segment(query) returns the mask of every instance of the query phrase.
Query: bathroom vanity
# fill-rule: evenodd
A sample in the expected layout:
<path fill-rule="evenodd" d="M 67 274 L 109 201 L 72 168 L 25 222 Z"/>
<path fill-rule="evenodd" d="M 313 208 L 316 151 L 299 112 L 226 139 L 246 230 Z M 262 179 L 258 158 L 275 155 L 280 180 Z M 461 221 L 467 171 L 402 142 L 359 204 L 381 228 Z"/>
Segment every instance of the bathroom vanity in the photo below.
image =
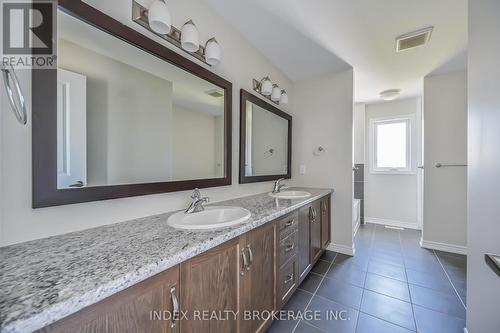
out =
<path fill-rule="evenodd" d="M 175 229 L 167 225 L 169 213 L 14 245 L 3 248 L 1 293 L 7 297 L 1 304 L 2 321 L 1 332 L 23 332 L 37 330 L 45 332 L 261 332 L 267 328 L 271 320 L 243 320 L 244 311 L 271 311 L 280 309 L 305 277 L 330 241 L 330 210 L 331 190 L 302 189 L 312 194 L 308 199 L 275 199 L 267 193 L 217 203 L 218 206 L 236 206 L 248 209 L 252 215 L 248 221 L 228 228 L 200 231 Z M 227 320 L 202 320 L 194 315 L 196 310 L 203 317 L 203 310 L 227 317 Z M 170 318 L 168 314 L 178 311 L 180 315 L 177 319 Z"/>

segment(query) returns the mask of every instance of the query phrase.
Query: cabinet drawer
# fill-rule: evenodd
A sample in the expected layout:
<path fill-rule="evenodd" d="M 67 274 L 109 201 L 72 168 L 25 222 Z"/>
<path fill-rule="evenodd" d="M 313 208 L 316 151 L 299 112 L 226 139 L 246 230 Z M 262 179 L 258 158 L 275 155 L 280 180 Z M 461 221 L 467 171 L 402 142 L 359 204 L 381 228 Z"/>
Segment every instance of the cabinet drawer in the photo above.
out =
<path fill-rule="evenodd" d="M 281 240 L 285 238 L 289 235 L 296 231 L 298 228 L 298 212 L 293 212 L 295 213 L 290 214 L 279 220 L 278 221 L 279 239 Z"/>
<path fill-rule="evenodd" d="M 284 304 L 291 294 L 294 289 L 296 285 L 298 280 L 297 267 L 297 256 L 293 256 L 279 271 L 278 276 L 278 290 L 279 304 Z"/>
<path fill-rule="evenodd" d="M 295 232 L 289 235 L 285 238 L 280 241 L 279 250 L 278 248 L 279 254 L 279 267 L 280 267 L 288 261 L 292 257 L 296 255 L 298 247 L 298 233 L 296 230 Z"/>

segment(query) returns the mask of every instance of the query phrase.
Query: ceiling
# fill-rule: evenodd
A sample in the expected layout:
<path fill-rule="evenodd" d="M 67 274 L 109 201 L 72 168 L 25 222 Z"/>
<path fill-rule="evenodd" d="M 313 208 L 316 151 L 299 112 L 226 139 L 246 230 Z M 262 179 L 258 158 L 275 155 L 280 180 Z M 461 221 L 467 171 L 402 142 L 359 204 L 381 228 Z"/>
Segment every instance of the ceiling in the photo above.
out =
<path fill-rule="evenodd" d="M 402 97 L 419 96 L 422 92 L 422 84 L 424 76 L 437 70 L 454 59 L 462 59 L 461 66 L 466 66 L 463 55 L 467 45 L 467 0 L 295 0 L 205 0 L 212 8 L 227 20 L 238 30 L 276 66 L 294 81 L 298 81 L 345 69 L 350 65 L 355 69 L 355 98 L 357 102 L 369 102 L 379 100 L 378 93 L 384 90 L 398 88 L 402 90 Z M 395 36 L 433 25 L 434 29 L 430 42 L 425 46 L 399 53 L 395 53 Z"/>

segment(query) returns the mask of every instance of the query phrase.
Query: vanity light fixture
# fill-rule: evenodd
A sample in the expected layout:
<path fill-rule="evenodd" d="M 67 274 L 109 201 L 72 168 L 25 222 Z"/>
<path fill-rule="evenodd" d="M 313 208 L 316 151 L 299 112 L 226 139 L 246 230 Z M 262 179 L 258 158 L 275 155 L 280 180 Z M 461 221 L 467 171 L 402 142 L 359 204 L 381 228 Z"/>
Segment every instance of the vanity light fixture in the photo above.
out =
<path fill-rule="evenodd" d="M 221 58 L 221 48 L 217 41 L 213 38 L 209 39 L 204 46 L 199 44 L 199 31 L 191 19 L 183 25 L 180 30 L 171 24 L 171 16 L 167 6 L 164 0 L 155 0 L 148 9 L 140 4 L 136 0 L 132 0 L 132 20 L 146 29 L 153 32 L 163 39 L 167 41 L 205 63 L 211 66 L 219 65 Z"/>
<path fill-rule="evenodd" d="M 205 61 L 209 64 L 213 66 L 215 66 L 219 64 L 221 60 L 221 51 L 220 46 L 214 36 L 213 38 L 209 39 L 206 44 L 205 47 Z"/>
<path fill-rule="evenodd" d="M 280 89 L 277 84 L 273 84 L 268 76 L 267 76 L 259 80 L 253 79 L 253 90 L 265 97 L 273 102 L 278 105 L 281 104 L 288 104 L 288 95 L 284 89 Z"/>
<path fill-rule="evenodd" d="M 169 33 L 171 29 L 171 15 L 169 10 L 164 0 L 156 0 L 151 3 L 149 8 L 148 21 L 150 29 L 156 33 L 164 35 Z"/>
<path fill-rule="evenodd" d="M 288 104 L 288 96 L 285 90 L 283 88 L 281 91 L 281 96 L 279 102 L 279 103 L 284 105 Z"/>
<path fill-rule="evenodd" d="M 271 96 L 271 100 L 275 102 L 279 102 L 281 97 L 281 90 L 277 84 L 273 84 L 273 87 Z"/>
<path fill-rule="evenodd" d="M 195 52 L 199 50 L 199 34 L 197 29 L 193 21 L 189 20 L 182 26 L 181 31 L 181 45 L 183 49 L 189 52 Z"/>

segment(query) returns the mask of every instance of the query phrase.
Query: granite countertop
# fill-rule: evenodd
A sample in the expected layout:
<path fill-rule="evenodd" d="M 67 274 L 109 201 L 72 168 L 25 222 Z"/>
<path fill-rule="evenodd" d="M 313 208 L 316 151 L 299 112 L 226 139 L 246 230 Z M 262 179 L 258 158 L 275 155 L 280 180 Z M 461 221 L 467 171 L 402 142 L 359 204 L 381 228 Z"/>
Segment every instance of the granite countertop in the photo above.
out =
<path fill-rule="evenodd" d="M 223 229 L 199 231 L 174 229 L 166 225 L 167 219 L 173 212 L 133 220 L 27 242 L 0 248 L 0 332 L 25 332 L 34 331 L 135 284 L 244 233 L 331 193 L 331 189 L 316 189 L 304 188 L 313 195 L 304 199 L 285 200 L 272 198 L 266 193 L 219 202 L 215 205 L 236 206 L 247 208 L 253 216 L 245 223 Z"/>

